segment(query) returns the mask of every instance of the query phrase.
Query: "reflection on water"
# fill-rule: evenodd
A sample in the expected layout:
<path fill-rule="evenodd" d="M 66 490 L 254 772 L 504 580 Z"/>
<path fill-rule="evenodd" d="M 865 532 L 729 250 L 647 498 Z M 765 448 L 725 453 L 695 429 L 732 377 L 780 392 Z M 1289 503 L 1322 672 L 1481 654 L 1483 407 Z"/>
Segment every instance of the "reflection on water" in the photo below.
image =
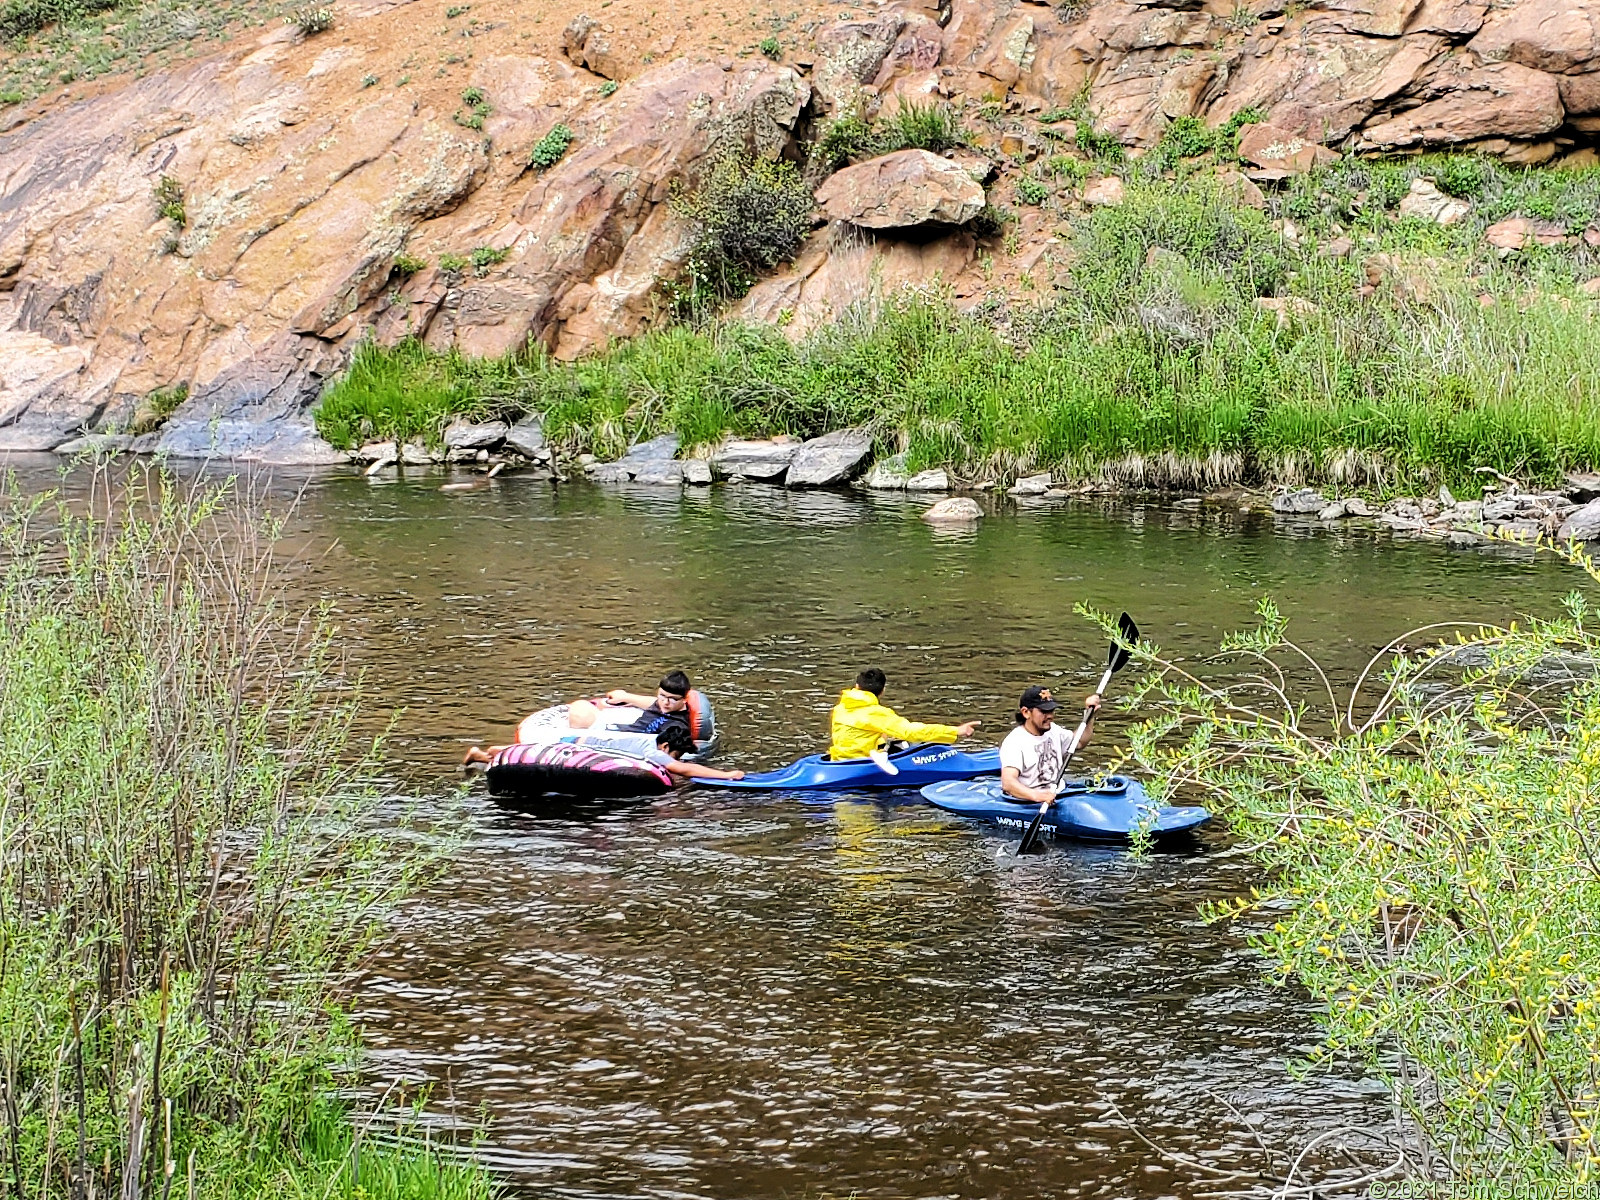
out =
<path fill-rule="evenodd" d="M 996 863 L 1000 839 L 897 793 L 818 800 L 690 790 L 608 811 L 540 819 L 474 799 L 477 828 L 452 871 L 408 912 L 402 937 L 374 965 L 357 998 L 380 1077 L 434 1081 L 437 1108 L 490 1114 L 487 1155 L 531 1195 L 741 1197 L 758 1196 L 984 1197 L 1196 1195 L 1210 1181 L 1162 1160 L 1113 1116 L 1108 1099 L 1162 1146 L 1226 1170 L 1261 1168 L 1251 1123 L 1277 1148 L 1345 1123 L 1383 1119 L 1383 1098 L 1355 1075 L 1290 1082 L 1282 1063 L 1315 1040 L 1309 1012 L 1292 991 L 1269 988 L 1232 931 L 1199 923 L 1197 904 L 1248 890 L 1252 869 L 1213 831 L 1191 851 L 1135 862 L 1113 850 L 1070 846 L 1011 867 Z M 824 746 L 827 707 L 863 664 L 888 671 L 888 703 L 925 720 L 983 719 L 979 743 L 999 741 L 1023 685 L 1047 680 L 1073 694 L 1091 689 L 1104 660 L 1099 635 L 1071 612 L 1074 601 L 1131 611 L 1148 634 L 1200 672 L 1223 631 L 1247 623 L 1260 596 L 1277 598 L 1303 642 L 1345 681 L 1390 637 L 1425 621 L 1548 611 L 1571 582 L 1551 563 L 1394 543 L 1369 532 L 1151 504 L 994 506 L 978 528 L 950 537 L 921 523 L 916 502 L 749 487 L 693 492 L 597 489 L 501 478 L 482 492 L 439 494 L 437 474 L 381 484 L 336 473 L 311 480 L 295 528 L 308 548 L 302 583 L 330 597 L 377 707 L 405 709 L 391 747 L 397 779 L 414 795 L 443 795 L 466 743 L 500 738 L 530 709 L 611 686 L 643 687 L 680 665 L 717 700 L 726 765 L 767 768 Z M 1104 717 L 1087 765 L 1113 761 L 1128 714 Z"/>

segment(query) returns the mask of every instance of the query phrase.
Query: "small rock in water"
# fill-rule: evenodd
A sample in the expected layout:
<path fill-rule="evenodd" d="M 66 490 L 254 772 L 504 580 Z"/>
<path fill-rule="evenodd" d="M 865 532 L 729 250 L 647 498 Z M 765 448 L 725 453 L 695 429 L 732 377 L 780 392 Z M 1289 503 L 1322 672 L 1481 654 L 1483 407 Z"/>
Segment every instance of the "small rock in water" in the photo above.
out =
<path fill-rule="evenodd" d="M 1049 490 L 1052 484 L 1052 477 L 1048 472 L 1019 479 L 1013 487 L 1009 489 L 1008 494 L 1021 497 L 1030 496 L 1042 496 Z"/>
<path fill-rule="evenodd" d="M 1301 489 L 1273 497 L 1271 503 L 1273 511 L 1286 514 L 1310 514 L 1319 513 L 1329 505 L 1327 499 L 1313 489 Z"/>
<path fill-rule="evenodd" d="M 905 488 L 910 476 L 905 468 L 905 455 L 898 454 L 874 463 L 865 480 L 865 487 L 870 490 L 901 490 Z"/>
<path fill-rule="evenodd" d="M 696 486 L 703 486 L 710 485 L 713 481 L 710 463 L 703 459 L 689 459 L 682 462 L 682 478 L 684 483 Z"/>
<path fill-rule="evenodd" d="M 937 502 L 923 513 L 922 519 L 930 523 L 940 524 L 947 523 L 970 523 L 981 519 L 983 515 L 981 508 L 974 500 L 966 497 L 953 497 Z"/>
<path fill-rule="evenodd" d="M 1345 502 L 1341 500 L 1332 502 L 1318 512 L 1318 519 L 1324 521 L 1333 521 L 1343 519 L 1347 513 Z"/>
<path fill-rule="evenodd" d="M 1346 516 L 1363 517 L 1372 517 L 1372 510 L 1365 500 L 1358 497 L 1350 497 L 1343 502 Z"/>

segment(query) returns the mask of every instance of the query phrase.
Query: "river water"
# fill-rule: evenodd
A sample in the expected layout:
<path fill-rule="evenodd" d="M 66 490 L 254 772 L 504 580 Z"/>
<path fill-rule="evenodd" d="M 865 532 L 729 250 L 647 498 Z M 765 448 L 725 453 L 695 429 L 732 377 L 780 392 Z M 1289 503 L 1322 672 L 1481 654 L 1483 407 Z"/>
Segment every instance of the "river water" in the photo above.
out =
<path fill-rule="evenodd" d="M 435 1118 L 489 1119 L 484 1155 L 526 1196 L 590 1197 L 1187 1197 L 1241 1188 L 1215 1172 L 1251 1171 L 1323 1131 L 1384 1120 L 1386 1096 L 1354 1067 L 1297 1082 L 1285 1065 L 1316 1041 L 1311 1009 L 1292 989 L 1270 987 L 1236 931 L 1200 922 L 1197 905 L 1247 892 L 1256 874 L 1217 829 L 1186 850 L 1137 861 L 1117 850 L 1077 846 L 1008 865 L 997 835 L 917 803 L 915 793 L 826 799 L 690 790 L 587 817 L 539 818 L 491 803 L 476 783 L 467 801 L 474 829 L 446 876 L 407 911 L 401 935 L 360 985 L 356 1010 L 373 1048 L 372 1085 L 431 1083 Z M 437 475 L 378 482 L 338 472 L 309 480 L 295 519 L 311 586 L 331 599 L 377 711 L 403 710 L 389 748 L 400 790 L 443 802 L 466 744 L 502 740 L 528 710 L 618 685 L 646 691 L 665 670 L 682 666 L 717 702 L 724 764 L 760 770 L 825 746 L 827 708 L 864 664 L 886 669 L 889 704 L 924 720 L 982 720 L 978 744 L 998 742 L 1024 685 L 1042 681 L 1075 698 L 1090 690 L 1103 664 L 1104 642 L 1071 608 L 1075 600 L 1132 612 L 1150 637 L 1200 670 L 1224 631 L 1246 624 L 1259 597 L 1276 598 L 1302 642 L 1344 682 L 1387 640 L 1427 621 L 1550 612 L 1573 581 L 1563 567 L 1513 553 L 1400 543 L 1371 531 L 1142 503 L 997 504 L 975 531 L 930 530 L 912 502 L 745 487 L 683 493 L 500 479 L 481 491 L 441 494 Z M 1108 711 L 1086 757 L 1089 767 L 1112 762 L 1135 715 Z M 1211 1165 L 1211 1173 L 1165 1160 L 1138 1136 Z M 1350 1166 L 1333 1151 L 1312 1160 L 1319 1171 Z"/>

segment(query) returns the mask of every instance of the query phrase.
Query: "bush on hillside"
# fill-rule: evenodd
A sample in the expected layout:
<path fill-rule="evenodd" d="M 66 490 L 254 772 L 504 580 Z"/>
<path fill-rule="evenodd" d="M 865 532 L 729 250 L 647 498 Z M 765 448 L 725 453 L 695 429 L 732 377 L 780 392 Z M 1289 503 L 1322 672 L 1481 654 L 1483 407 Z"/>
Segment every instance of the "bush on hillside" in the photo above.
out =
<path fill-rule="evenodd" d="M 797 168 L 791 163 L 734 152 L 721 155 L 695 189 L 678 189 L 671 198 L 672 208 L 693 227 L 691 248 L 685 270 L 687 303 L 696 308 L 708 300 L 741 297 L 760 274 L 795 258 L 809 231 L 816 201 Z"/>
<path fill-rule="evenodd" d="M 120 0 L 6 0 L 0 7 L 0 41 L 18 42 L 49 26 L 66 24 L 116 7 Z"/>

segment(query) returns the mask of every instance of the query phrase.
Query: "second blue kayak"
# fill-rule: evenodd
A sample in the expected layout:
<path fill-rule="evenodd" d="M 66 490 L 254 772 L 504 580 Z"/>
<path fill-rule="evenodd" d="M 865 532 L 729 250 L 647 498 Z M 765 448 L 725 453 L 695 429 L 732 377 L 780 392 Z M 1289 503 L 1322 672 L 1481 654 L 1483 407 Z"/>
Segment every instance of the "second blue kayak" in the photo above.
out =
<path fill-rule="evenodd" d="M 967 752 L 948 745 L 920 744 L 889 755 L 889 762 L 899 769 L 893 776 L 868 759 L 832 760 L 823 755 L 810 755 L 782 768 L 768 772 L 747 774 L 742 780 L 696 779 L 695 784 L 711 787 L 758 790 L 846 790 L 864 788 L 910 788 L 938 782 L 966 780 L 1000 771 L 999 752 L 996 748 Z"/>
<path fill-rule="evenodd" d="M 1210 813 L 1202 807 L 1156 807 L 1139 782 L 1120 776 L 1108 776 L 1093 786 L 1081 781 L 1068 781 L 1040 823 L 1043 836 L 1097 840 L 1125 840 L 1141 825 L 1152 837 L 1158 838 L 1192 830 L 1209 819 Z M 1038 804 L 1015 802 L 1005 797 L 998 778 L 968 782 L 941 782 L 921 788 L 922 797 L 943 810 L 989 822 L 1019 832 L 1026 829 L 1038 811 Z"/>

